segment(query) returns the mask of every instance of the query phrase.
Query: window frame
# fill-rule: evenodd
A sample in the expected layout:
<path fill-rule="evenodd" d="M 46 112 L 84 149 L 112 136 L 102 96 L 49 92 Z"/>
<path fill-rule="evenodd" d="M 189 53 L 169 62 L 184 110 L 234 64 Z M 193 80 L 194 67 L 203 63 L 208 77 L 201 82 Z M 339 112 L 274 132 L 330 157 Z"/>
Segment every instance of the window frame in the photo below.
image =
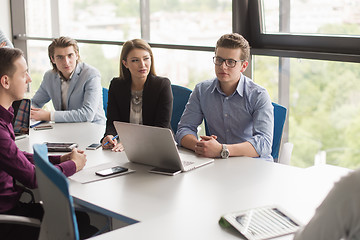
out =
<path fill-rule="evenodd" d="M 245 0 L 248 4 L 248 11 L 249 21 L 247 32 L 249 32 L 249 37 L 248 39 L 252 48 L 252 55 L 260 55 L 301 58 L 323 60 L 353 62 L 360 62 L 360 37 L 348 36 L 313 35 L 309 34 L 263 33 L 262 29 L 264 28 L 263 23 L 262 8 L 263 10 L 262 0 Z"/>

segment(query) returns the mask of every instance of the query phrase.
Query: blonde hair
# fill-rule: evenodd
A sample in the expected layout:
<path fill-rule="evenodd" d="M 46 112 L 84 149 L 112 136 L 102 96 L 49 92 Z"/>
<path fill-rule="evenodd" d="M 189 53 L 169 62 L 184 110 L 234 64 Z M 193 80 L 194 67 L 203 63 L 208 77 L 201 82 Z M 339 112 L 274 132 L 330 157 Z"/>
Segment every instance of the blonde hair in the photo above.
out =
<path fill-rule="evenodd" d="M 217 48 L 221 47 L 226 48 L 236 49 L 239 48 L 241 49 L 241 54 L 240 59 L 248 61 L 248 60 L 250 56 L 250 46 L 247 40 L 241 35 L 237 33 L 233 33 L 229 34 L 226 34 L 220 37 L 220 38 L 217 42 L 215 50 L 216 53 Z"/>

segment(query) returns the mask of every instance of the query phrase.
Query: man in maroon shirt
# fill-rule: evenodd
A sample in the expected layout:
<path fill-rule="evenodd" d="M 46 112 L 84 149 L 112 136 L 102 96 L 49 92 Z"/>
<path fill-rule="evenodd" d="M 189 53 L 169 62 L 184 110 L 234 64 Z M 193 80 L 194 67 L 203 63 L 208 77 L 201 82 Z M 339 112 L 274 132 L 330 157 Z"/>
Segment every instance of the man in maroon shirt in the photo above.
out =
<path fill-rule="evenodd" d="M 38 203 L 23 203 L 19 201 L 21 195 L 24 190 L 15 184 L 15 180 L 19 182 L 24 186 L 32 189 L 37 187 L 35 168 L 32 154 L 20 151 L 16 145 L 14 131 L 11 123 L 14 116 L 12 105 L 13 101 L 23 99 L 27 86 L 31 81 L 28 71 L 27 65 L 21 50 L 9 48 L 0 48 L 0 213 L 18 215 L 38 218 L 42 220 L 43 211 L 42 206 Z M 60 156 L 50 156 L 49 159 L 64 175 L 70 176 L 84 167 L 87 159 L 83 151 L 75 149 L 70 153 Z M 0 224 L 0 233 L 1 239 L 20 239 L 24 236 L 28 239 L 37 239 L 38 229 L 16 225 Z"/>

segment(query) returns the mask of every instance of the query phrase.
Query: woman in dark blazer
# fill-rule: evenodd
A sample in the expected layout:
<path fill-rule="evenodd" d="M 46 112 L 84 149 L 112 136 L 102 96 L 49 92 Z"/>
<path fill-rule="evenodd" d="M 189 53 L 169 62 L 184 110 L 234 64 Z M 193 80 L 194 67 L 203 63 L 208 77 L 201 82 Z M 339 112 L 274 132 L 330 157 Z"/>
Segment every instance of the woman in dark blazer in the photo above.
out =
<path fill-rule="evenodd" d="M 101 142 L 104 149 L 111 149 L 114 151 L 123 151 L 123 146 L 115 140 L 111 140 L 117 133 L 112 121 L 120 121 L 166 128 L 170 128 L 173 99 L 170 80 L 166 78 L 156 76 L 154 65 L 154 60 L 152 51 L 148 43 L 141 39 L 134 39 L 126 42 L 123 46 L 120 58 L 120 77 L 112 79 L 109 89 L 108 98 L 107 118 L 105 135 Z M 106 141 L 110 143 L 105 145 Z"/>

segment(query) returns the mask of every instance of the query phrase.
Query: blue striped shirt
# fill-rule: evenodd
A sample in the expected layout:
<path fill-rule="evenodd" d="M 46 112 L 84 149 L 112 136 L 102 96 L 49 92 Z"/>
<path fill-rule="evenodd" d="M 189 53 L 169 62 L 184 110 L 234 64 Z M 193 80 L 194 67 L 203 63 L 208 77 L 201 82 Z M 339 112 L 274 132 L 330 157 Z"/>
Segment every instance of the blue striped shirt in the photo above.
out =
<path fill-rule="evenodd" d="M 249 141 L 261 158 L 272 159 L 271 154 L 274 124 L 273 109 L 270 97 L 265 88 L 261 87 L 242 74 L 236 90 L 232 95 L 228 96 L 222 91 L 217 78 L 199 83 L 196 86 L 190 97 L 178 126 L 178 130 L 175 137 L 176 141 L 180 145 L 182 138 L 186 135 L 191 134 L 197 137 L 197 128 L 205 118 L 207 122 L 209 131 L 211 135 L 216 135 L 219 143 L 226 144 L 234 144 Z"/>
<path fill-rule="evenodd" d="M 5 35 L 2 31 L 1 29 L 0 31 L 0 45 L 2 42 L 6 42 L 6 46 L 11 48 L 15 48 L 14 47 L 12 43 Z"/>

